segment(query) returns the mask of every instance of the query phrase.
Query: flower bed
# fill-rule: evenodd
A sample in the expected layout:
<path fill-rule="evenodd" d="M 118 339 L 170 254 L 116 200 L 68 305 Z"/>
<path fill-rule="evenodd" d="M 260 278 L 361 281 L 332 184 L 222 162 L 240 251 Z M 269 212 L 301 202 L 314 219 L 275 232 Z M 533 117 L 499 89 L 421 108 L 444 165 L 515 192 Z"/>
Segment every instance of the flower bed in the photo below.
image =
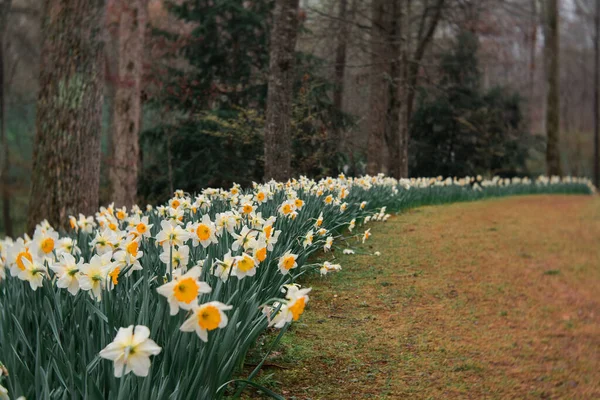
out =
<path fill-rule="evenodd" d="M 215 399 L 222 397 L 229 381 L 260 334 L 270 327 L 285 329 L 301 316 L 309 300 L 310 289 L 294 285 L 299 276 L 313 271 L 325 274 L 342 269 L 334 262 L 312 263 L 310 256 L 316 252 L 348 251 L 348 239 L 367 240 L 371 231 L 361 226 L 370 221 L 386 221 L 390 213 L 421 205 L 473 200 L 496 196 L 543 193 L 593 193 L 595 189 L 588 180 L 576 178 L 500 179 L 463 178 L 457 179 L 425 178 L 399 181 L 382 176 L 349 178 L 343 176 L 315 181 L 304 178 L 283 183 L 256 184 L 246 191 L 235 185 L 231 190 L 207 189 L 195 198 L 178 190 L 165 206 L 125 209 L 103 206 L 95 216 L 70 217 L 71 230 L 60 234 L 45 222 L 39 224 L 33 236 L 0 241 L 0 360 L 4 372 L 0 378 L 0 399 L 21 396 L 30 398 Z"/>

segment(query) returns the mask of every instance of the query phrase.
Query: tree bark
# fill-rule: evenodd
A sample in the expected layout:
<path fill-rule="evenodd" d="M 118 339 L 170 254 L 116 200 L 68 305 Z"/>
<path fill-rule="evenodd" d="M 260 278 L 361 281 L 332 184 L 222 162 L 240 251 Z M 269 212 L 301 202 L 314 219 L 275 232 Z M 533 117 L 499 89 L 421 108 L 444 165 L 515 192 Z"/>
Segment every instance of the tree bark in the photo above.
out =
<path fill-rule="evenodd" d="M 391 20 L 390 29 L 388 37 L 390 52 L 390 76 L 391 80 L 388 85 L 389 95 L 389 103 L 387 115 L 388 119 L 386 130 L 386 140 L 389 152 L 388 163 L 388 174 L 393 177 L 397 178 L 401 178 L 402 166 L 401 130 L 400 128 L 402 109 L 403 109 L 401 96 L 403 92 L 401 89 L 403 81 L 402 46 L 402 1 L 398 0 L 393 0 L 391 7 Z"/>
<path fill-rule="evenodd" d="M 291 122 L 294 80 L 295 76 L 295 50 L 298 26 L 298 8 L 299 0 L 276 0 L 273 16 L 273 25 L 270 37 L 270 54 L 266 121 L 264 141 L 264 180 L 274 179 L 280 181 L 284 181 L 291 178 Z"/>
<path fill-rule="evenodd" d="M 558 0 L 548 0 L 546 9 L 547 13 L 546 19 L 548 36 L 545 39 L 545 46 L 544 50 L 547 66 L 547 80 L 548 84 L 547 99 L 546 122 L 547 143 L 546 152 L 546 164 L 548 176 L 558 175 L 562 175 L 559 145 L 560 115 L 559 80 L 559 17 Z"/>
<path fill-rule="evenodd" d="M 408 100 L 408 77 L 409 69 L 408 60 L 411 49 L 411 36 L 412 0 L 407 0 L 402 22 L 402 49 L 401 53 L 402 61 L 402 76 L 399 88 L 403 100 L 400 105 L 398 127 L 399 125 L 399 145 L 400 151 L 399 170 L 398 174 L 400 178 L 408 178 L 409 174 L 409 137 L 410 119 L 408 113 L 409 111 L 407 102 Z"/>
<path fill-rule="evenodd" d="M 531 28 L 530 53 L 529 76 L 529 87 L 528 91 L 529 97 L 530 130 L 533 130 L 536 122 L 534 106 L 535 86 L 536 57 L 537 41 L 538 19 L 537 0 L 531 0 Z"/>
<path fill-rule="evenodd" d="M 348 35 L 347 6 L 347 0 L 340 0 L 338 17 L 339 23 L 335 63 L 335 89 L 333 95 L 333 101 L 335 109 L 341 111 L 343 107 L 344 81 L 345 67 Z M 339 151 L 343 148 L 342 133 L 342 129 L 339 125 L 332 129 L 328 130 L 330 137 L 329 136 L 330 147 L 333 152 Z"/>
<path fill-rule="evenodd" d="M 66 226 L 68 216 L 78 213 L 91 214 L 97 209 L 100 172 L 100 144 L 103 91 L 103 29 L 106 0 L 44 0 L 43 38 L 40 71 L 40 88 L 37 101 L 36 132 L 34 141 L 32 178 L 28 218 L 28 230 L 32 233 L 36 224 L 45 218 L 56 228 Z"/>
<path fill-rule="evenodd" d="M 600 0 L 596 0 L 596 4 L 594 22 L 595 27 L 594 48 L 594 110 L 593 114 L 594 120 L 594 182 L 596 187 L 600 187 L 600 118 L 599 114 L 600 100 Z"/>
<path fill-rule="evenodd" d="M 372 0 L 371 49 L 371 65 L 369 106 L 370 110 L 367 163 L 367 173 L 373 175 L 383 172 L 383 161 L 387 150 L 385 146 L 385 137 L 389 99 L 388 83 L 390 75 L 390 69 L 388 40 L 390 5 L 386 0 Z"/>
<path fill-rule="evenodd" d="M 113 200 L 116 206 L 125 206 L 130 207 L 136 203 L 139 155 L 139 138 L 141 115 L 141 84 L 143 73 L 144 40 L 147 15 L 147 0 L 120 0 L 119 5 L 119 15 L 117 73 L 115 84 L 115 93 L 111 137 L 112 155 L 109 174 Z"/>
<path fill-rule="evenodd" d="M 4 151 L 2 155 L 2 163 L 0 169 L 0 184 L 2 188 L 1 194 L 2 198 L 2 211 L 4 232 L 6 236 L 12 237 L 13 233 L 12 221 L 10 211 L 10 192 L 9 188 L 10 184 L 10 151 L 9 153 L 6 131 L 6 114 L 5 101 L 6 89 L 4 52 L 7 21 L 11 6 L 11 0 L 6 0 L 0 6 L 0 142 Z"/>

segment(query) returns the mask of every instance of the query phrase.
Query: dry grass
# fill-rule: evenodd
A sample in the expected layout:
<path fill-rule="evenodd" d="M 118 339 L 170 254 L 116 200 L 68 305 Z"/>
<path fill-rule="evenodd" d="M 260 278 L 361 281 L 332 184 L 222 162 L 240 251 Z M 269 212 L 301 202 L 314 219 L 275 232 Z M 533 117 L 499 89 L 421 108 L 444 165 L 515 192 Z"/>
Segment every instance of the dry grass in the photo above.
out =
<path fill-rule="evenodd" d="M 344 267 L 341 273 L 325 279 L 312 278 L 310 283 L 314 288 L 310 306 L 300 322 L 295 325 L 271 360 L 276 365 L 261 372 L 260 383 L 273 387 L 289 399 L 350 399 L 531 398 L 600 399 L 600 200 L 582 196 L 532 196 L 418 209 L 373 226 L 373 237 L 363 249 L 370 252 L 381 251 L 381 257 L 370 255 L 337 256 Z"/>

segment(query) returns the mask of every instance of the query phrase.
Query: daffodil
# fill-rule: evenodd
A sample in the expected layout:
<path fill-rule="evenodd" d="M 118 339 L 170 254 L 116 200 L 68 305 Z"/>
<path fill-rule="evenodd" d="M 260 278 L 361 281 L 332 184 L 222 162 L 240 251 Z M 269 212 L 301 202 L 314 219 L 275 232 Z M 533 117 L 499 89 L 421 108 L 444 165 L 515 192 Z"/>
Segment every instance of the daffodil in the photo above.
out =
<path fill-rule="evenodd" d="M 148 216 L 144 216 L 140 218 L 140 216 L 136 215 L 130 220 L 130 224 L 128 228 L 129 233 L 134 234 L 134 236 L 142 236 L 148 238 L 151 236 L 151 229 L 153 226 L 153 224 L 150 224 Z"/>
<path fill-rule="evenodd" d="M 234 252 L 241 248 L 244 250 L 251 248 L 258 233 L 257 231 L 251 229 L 244 225 L 239 234 L 233 233 L 232 236 L 236 239 L 232 244 L 231 248 Z"/>
<path fill-rule="evenodd" d="M 312 229 L 305 235 L 303 243 L 303 247 L 306 248 L 312 244 L 313 240 L 314 233 Z"/>
<path fill-rule="evenodd" d="M 17 276 L 21 271 L 25 270 L 25 266 L 24 261 L 27 260 L 33 263 L 33 256 L 30 251 L 29 244 L 25 243 L 24 239 L 20 238 L 19 237 L 7 251 L 7 260 L 6 262 L 10 269 L 11 276 Z"/>
<path fill-rule="evenodd" d="M 352 219 L 348 226 L 348 227 L 349 232 L 353 232 L 351 231 L 355 228 L 356 220 L 356 219 Z"/>
<path fill-rule="evenodd" d="M 200 293 L 210 293 L 212 289 L 207 283 L 198 280 L 202 272 L 201 267 L 195 266 L 186 273 L 173 279 L 173 280 L 157 288 L 157 292 L 167 298 L 170 308 L 170 315 L 176 315 L 180 309 L 189 310 L 197 304 L 197 299 Z"/>
<path fill-rule="evenodd" d="M 150 360 L 150 355 L 158 355 L 162 349 L 150 338 L 150 331 L 146 326 L 140 325 L 134 326 L 132 325 L 126 328 L 120 328 L 113 342 L 108 345 L 99 353 L 100 357 L 113 361 L 114 365 L 114 376 L 118 378 L 131 372 L 138 376 L 147 377 L 151 365 Z"/>
<path fill-rule="evenodd" d="M 31 262 L 28 258 L 23 258 L 23 262 L 25 269 L 20 271 L 18 275 L 19 279 L 29 282 L 31 289 L 35 291 L 43 285 L 43 279 L 47 274 L 46 268 L 40 259 L 34 256 Z"/>
<path fill-rule="evenodd" d="M 212 244 L 219 243 L 216 236 L 217 230 L 214 223 L 210 219 L 209 215 L 204 214 L 201 221 L 191 226 L 193 231 L 194 232 L 190 235 L 193 243 L 194 248 L 200 244 L 205 248 Z"/>
<path fill-rule="evenodd" d="M 98 255 L 102 255 L 112 251 L 114 247 L 114 244 L 117 240 L 116 233 L 108 228 L 101 232 L 100 231 L 96 232 L 96 235 L 92 241 L 90 242 L 90 246 L 95 248 Z"/>
<path fill-rule="evenodd" d="M 214 301 L 193 307 L 191 315 L 181 326 L 180 330 L 184 332 L 195 332 L 202 341 L 207 342 L 208 340 L 208 331 L 226 327 L 228 322 L 228 318 L 224 311 L 231 310 L 233 307 L 217 301 Z"/>
<path fill-rule="evenodd" d="M 282 328 L 289 322 L 298 320 L 304 311 L 305 307 L 309 300 L 308 294 L 312 288 L 302 289 L 295 285 L 287 285 L 287 292 L 286 296 L 287 302 L 282 305 L 280 304 L 275 304 L 267 313 L 269 320 L 269 326 L 273 326 L 277 328 Z M 273 316 L 270 314 L 279 306 L 279 311 Z"/>
<path fill-rule="evenodd" d="M 323 265 L 319 270 L 321 275 L 326 275 L 327 273 L 341 270 L 341 265 L 337 264 L 332 264 L 326 261 L 325 261 Z"/>
<path fill-rule="evenodd" d="M 102 297 L 102 292 L 106 287 L 109 272 L 112 272 L 114 266 L 111 260 L 111 253 L 106 253 L 101 256 L 95 255 L 91 258 L 89 263 L 83 263 L 80 267 L 81 276 L 79 278 L 79 283 L 81 290 L 90 291 L 90 296 L 98 301 L 100 301 Z"/>
<path fill-rule="evenodd" d="M 330 251 L 334 240 L 332 236 L 328 236 L 326 239 L 326 242 L 324 246 L 324 250 L 325 252 Z"/>
<path fill-rule="evenodd" d="M 161 261 L 167 265 L 167 267 L 172 266 L 173 269 L 180 268 L 187 268 L 189 261 L 189 248 L 186 244 L 182 246 L 176 246 L 172 248 L 164 249 L 163 250 L 159 257 Z"/>
<path fill-rule="evenodd" d="M 42 258 L 52 256 L 52 253 L 55 249 L 58 244 L 59 238 L 58 233 L 51 228 L 49 229 L 42 229 L 39 225 L 34 234 L 32 246 L 30 248 L 37 252 L 37 255 Z"/>
<path fill-rule="evenodd" d="M 50 267 L 57 277 L 56 286 L 60 288 L 66 288 L 74 297 L 80 290 L 79 278 L 81 265 L 83 264 L 83 259 L 80 259 L 78 263 L 71 254 L 65 253 L 59 257 L 59 261 L 52 264 Z"/>
<path fill-rule="evenodd" d="M 216 259 L 211 269 L 211 273 L 219 278 L 224 282 L 227 281 L 232 272 L 232 268 L 236 262 L 236 258 L 231 256 L 231 250 L 224 255 L 223 260 Z"/>
<path fill-rule="evenodd" d="M 182 246 L 189 238 L 190 234 L 174 222 L 171 222 L 167 220 L 161 220 L 161 231 L 156 235 L 156 240 L 161 246 L 162 244 L 164 250 L 168 251 L 170 246 Z"/>
<path fill-rule="evenodd" d="M 256 273 L 256 261 L 250 254 L 244 253 L 241 255 L 236 257 L 236 260 L 231 274 L 235 276 L 239 279 L 241 279 L 247 276 L 254 276 Z"/>
<path fill-rule="evenodd" d="M 371 236 L 370 229 L 367 229 L 364 233 L 362 239 L 362 243 L 366 243 L 364 242 Z"/>
<path fill-rule="evenodd" d="M 287 251 L 279 260 L 278 265 L 280 272 L 284 275 L 288 274 L 289 273 L 291 269 L 296 268 L 298 265 L 296 261 L 298 256 L 298 255 L 293 254 L 289 251 Z"/>

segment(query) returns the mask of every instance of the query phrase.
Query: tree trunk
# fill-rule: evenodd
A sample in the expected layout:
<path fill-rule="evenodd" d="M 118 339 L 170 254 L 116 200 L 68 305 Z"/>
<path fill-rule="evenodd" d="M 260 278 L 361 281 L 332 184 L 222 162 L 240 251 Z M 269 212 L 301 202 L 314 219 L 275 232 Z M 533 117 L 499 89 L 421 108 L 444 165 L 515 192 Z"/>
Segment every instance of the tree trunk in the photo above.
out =
<path fill-rule="evenodd" d="M 599 111 L 600 103 L 600 61 L 600 0 L 596 0 L 596 5 L 594 23 L 595 27 L 594 48 L 594 110 L 593 114 L 594 120 L 594 182 L 596 187 L 600 187 L 600 133 L 599 135 L 600 127 Z"/>
<path fill-rule="evenodd" d="M 388 120 L 386 132 L 386 140 L 389 152 L 388 163 L 388 174 L 393 177 L 400 178 L 402 167 L 401 131 L 400 127 L 402 106 L 401 96 L 402 76 L 402 70 L 404 65 L 401 63 L 402 51 L 402 21 L 401 17 L 402 9 L 400 0 L 393 0 L 391 7 L 391 19 L 390 29 L 388 37 L 390 52 L 390 76 L 391 80 L 388 86 L 389 93 Z"/>
<path fill-rule="evenodd" d="M 529 90 L 528 88 L 529 99 L 530 128 L 533 131 L 536 122 L 534 106 L 535 86 L 536 57 L 537 41 L 538 19 L 537 12 L 537 0 L 531 0 L 531 27 L 530 52 L 529 75 Z"/>
<path fill-rule="evenodd" d="M 407 0 L 406 3 L 405 13 L 403 14 L 402 25 L 402 75 L 401 82 L 399 86 L 399 90 L 404 101 L 401 101 L 399 115 L 399 141 L 400 155 L 398 176 L 401 178 L 407 178 L 409 175 L 409 134 L 410 120 L 408 114 L 409 111 L 407 103 L 408 97 L 408 73 L 409 71 L 408 58 L 411 48 L 410 34 L 411 32 L 411 20 L 412 0 Z"/>
<path fill-rule="evenodd" d="M 343 106 L 344 82 L 348 30 L 347 11 L 347 0 L 340 0 L 338 17 L 339 21 L 339 27 L 336 52 L 335 65 L 335 87 L 333 97 L 334 108 L 341 111 Z M 342 132 L 342 128 L 339 123 L 334 129 L 328 130 L 329 134 L 330 149 L 334 152 L 340 151 L 343 147 Z"/>
<path fill-rule="evenodd" d="M 274 179 L 280 181 L 284 181 L 291 178 L 291 121 L 295 72 L 295 50 L 298 26 L 298 8 L 299 0 L 276 0 L 273 16 L 273 25 L 270 38 L 270 55 L 267 106 L 264 145 L 264 180 Z"/>
<path fill-rule="evenodd" d="M 546 22 L 548 35 L 545 41 L 545 54 L 547 66 L 547 76 L 548 86 L 547 99 L 546 122 L 547 141 L 546 156 L 547 176 L 562 175 L 561 166 L 559 144 L 560 114 L 559 81 L 559 19 L 558 0 L 549 0 L 546 8 L 547 14 Z"/>
<path fill-rule="evenodd" d="M 385 143 L 385 137 L 389 97 L 388 82 L 390 74 L 389 52 L 387 36 L 389 27 L 389 19 L 390 7 L 386 0 L 372 0 L 372 6 L 371 51 L 371 66 L 369 107 L 370 111 L 367 164 L 367 173 L 373 175 L 383 172 L 383 163 L 386 152 Z"/>
<path fill-rule="evenodd" d="M 65 227 L 69 215 L 78 213 L 91 214 L 97 209 L 100 172 L 100 144 L 103 91 L 103 45 L 102 30 L 104 22 L 105 0 L 45 0 L 42 33 L 43 38 L 40 69 L 40 86 L 37 103 L 36 130 L 34 142 L 32 179 L 28 219 L 28 231 L 32 232 L 36 224 L 45 218 L 55 227 Z"/>
<path fill-rule="evenodd" d="M 6 120 L 5 97 L 6 93 L 5 70 L 4 50 L 6 29 L 8 13 L 10 13 L 11 1 L 7 0 L 0 7 L 0 142 L 4 151 L 2 155 L 2 162 L 0 172 L 0 184 L 2 188 L 1 194 L 2 200 L 2 211 L 4 234 L 10 237 L 13 235 L 12 221 L 10 213 L 10 190 L 9 192 L 10 179 L 9 175 L 10 171 L 10 151 L 9 153 L 6 131 Z"/>
<path fill-rule="evenodd" d="M 110 180 L 112 192 L 112 199 L 117 206 L 125 206 L 130 207 L 136 203 L 139 154 L 139 138 L 141 115 L 141 84 L 143 72 L 143 59 L 147 6 L 147 0 L 121 0 L 119 4 L 119 26 L 117 38 L 118 42 L 118 59 L 117 75 L 115 83 L 115 93 L 111 136 L 112 154 L 110 169 Z"/>

